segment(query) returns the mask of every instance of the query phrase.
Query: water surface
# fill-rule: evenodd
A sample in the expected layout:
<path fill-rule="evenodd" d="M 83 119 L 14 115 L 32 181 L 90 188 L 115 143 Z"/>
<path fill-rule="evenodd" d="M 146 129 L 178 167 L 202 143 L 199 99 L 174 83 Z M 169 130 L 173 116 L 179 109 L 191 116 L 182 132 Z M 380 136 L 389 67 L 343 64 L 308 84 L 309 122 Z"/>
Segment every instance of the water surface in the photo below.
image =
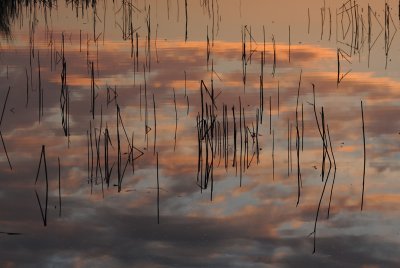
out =
<path fill-rule="evenodd" d="M 400 215 L 398 211 L 400 188 L 398 184 L 399 89 L 399 11 L 397 2 L 337 1 L 253 1 L 230 0 L 186 1 L 182 0 L 150 1 L 2 1 L 0 23 L 0 102 L 4 111 L 0 127 L 3 143 L 0 153 L 1 265 L 5 267 L 33 266 L 82 267 L 234 267 L 343 266 L 382 267 L 398 266 Z M 41 155 L 44 144 L 46 167 Z M 46 168 L 48 182 L 46 211 Z M 364 197 L 363 188 L 364 156 L 365 160 Z M 318 221 L 314 232 L 317 211 Z"/>

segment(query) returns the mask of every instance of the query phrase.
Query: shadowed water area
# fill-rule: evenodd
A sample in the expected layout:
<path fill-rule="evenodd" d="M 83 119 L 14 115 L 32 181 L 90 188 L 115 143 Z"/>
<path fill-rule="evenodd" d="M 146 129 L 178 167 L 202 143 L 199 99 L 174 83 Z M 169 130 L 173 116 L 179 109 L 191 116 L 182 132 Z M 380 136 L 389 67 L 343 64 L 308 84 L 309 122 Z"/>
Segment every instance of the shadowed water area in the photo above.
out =
<path fill-rule="evenodd" d="M 400 250 L 400 199 L 399 168 L 400 110 L 399 49 L 400 5 L 399 1 L 267 0 L 92 0 L 0 1 L 0 267 L 354 267 L 398 267 Z"/>

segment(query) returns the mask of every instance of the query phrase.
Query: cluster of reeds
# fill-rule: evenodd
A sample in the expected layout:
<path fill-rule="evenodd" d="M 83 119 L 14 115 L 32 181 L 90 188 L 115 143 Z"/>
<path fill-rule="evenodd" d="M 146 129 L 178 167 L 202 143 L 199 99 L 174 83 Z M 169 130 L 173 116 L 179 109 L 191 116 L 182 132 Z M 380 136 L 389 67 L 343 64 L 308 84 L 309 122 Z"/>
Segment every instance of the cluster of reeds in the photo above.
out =
<path fill-rule="evenodd" d="M 4 0 L 0 2 L 0 35 L 4 35 L 7 39 L 8 38 L 12 37 L 12 32 L 11 30 L 13 21 L 17 21 L 22 14 L 24 9 L 32 11 L 38 8 L 42 8 L 46 14 L 47 10 L 51 11 L 56 4 L 57 0 L 38 0 L 34 1 L 20 0 Z"/>
<path fill-rule="evenodd" d="M 346 61 L 350 64 L 351 64 L 350 57 L 350 55 L 348 54 L 343 50 L 339 48 L 337 50 L 337 87 L 341 82 L 352 70 L 350 69 L 345 73 L 343 74 L 341 71 L 341 59 L 347 60 Z"/>
<path fill-rule="evenodd" d="M 250 28 L 247 25 L 243 26 L 241 31 L 242 33 L 242 77 L 244 92 L 246 87 L 247 73 L 247 65 L 251 63 L 253 54 L 257 51 L 257 43 L 253 36 L 251 31 L 251 27 Z M 265 65 L 265 28 L 263 28 L 264 38 L 264 48 L 262 56 L 262 66 Z M 249 53 L 247 53 L 247 49 L 246 45 L 247 41 L 249 44 Z M 247 39 L 247 35 L 248 37 L 249 35 L 248 40 Z"/>
<path fill-rule="evenodd" d="M 100 124 L 98 128 L 92 126 L 92 121 L 89 122 L 89 129 L 87 132 L 87 172 L 88 182 L 91 186 L 91 194 L 93 191 L 93 186 L 98 185 L 100 180 L 103 197 L 104 195 L 104 182 L 107 184 L 107 188 L 109 188 L 112 176 L 112 172 L 116 164 L 117 174 L 117 183 L 113 185 L 116 186 L 119 193 L 122 189 L 122 184 L 125 173 L 129 164 L 132 168 L 132 172 L 134 175 L 135 167 L 134 161 L 141 157 L 145 153 L 134 146 L 134 133 L 129 137 L 122 119 L 120 108 L 116 98 L 115 99 L 116 117 L 116 137 L 117 151 L 114 160 L 111 159 L 110 153 L 110 149 L 115 150 L 107 122 L 103 132 L 103 117 L 102 106 L 100 110 Z M 124 139 L 127 145 L 126 151 L 122 148 Z M 127 155 L 125 162 L 123 160 L 123 155 Z M 117 97 L 116 88 L 113 91 Z M 100 148 L 103 143 L 103 149 Z M 100 159 L 104 159 L 103 163 Z"/>
<path fill-rule="evenodd" d="M 329 7 L 327 10 L 325 0 L 323 6 L 320 10 L 321 16 L 321 33 L 320 38 L 322 41 L 324 34 L 325 23 L 327 19 L 327 11 L 328 9 L 329 17 L 329 35 L 328 40 L 331 40 L 332 30 L 332 17 L 331 10 Z M 310 19 L 309 8 L 308 10 L 308 32 L 309 34 L 310 26 Z"/>
<path fill-rule="evenodd" d="M 201 0 L 200 3 L 201 8 L 202 6 L 203 12 L 203 13 L 208 15 L 209 19 L 211 19 L 212 29 L 211 39 L 212 41 L 212 45 L 214 45 L 214 41 L 217 34 L 219 30 L 220 15 L 219 8 L 219 4 L 218 0 Z"/>
<path fill-rule="evenodd" d="M 214 169 L 222 163 L 227 172 L 230 165 L 240 177 L 239 185 L 242 186 L 243 173 L 255 162 L 260 164 L 261 143 L 259 139 L 264 116 L 264 70 L 266 62 L 266 51 L 265 30 L 263 26 L 263 49 L 260 54 L 261 69 L 259 79 L 259 105 L 255 112 L 255 119 L 249 122 L 239 96 L 239 109 L 233 105 L 229 109 L 227 104 L 217 105 L 216 100 L 220 93 L 216 94 L 212 75 L 216 74 L 211 54 L 215 36 L 215 21 L 219 21 L 219 13 L 214 11 L 214 2 L 218 6 L 218 0 L 202 0 L 200 3 L 212 19 L 211 39 L 207 24 L 207 70 L 211 61 L 211 84 L 209 88 L 204 81 L 200 80 L 201 111 L 197 115 L 196 121 L 198 144 L 198 159 L 197 184 L 202 191 L 211 187 L 211 200 L 213 200 L 214 180 Z M 89 56 L 89 36 L 87 33 L 87 61 L 91 82 L 90 111 L 92 116 L 87 133 L 87 176 L 93 193 L 93 187 L 101 182 L 102 193 L 104 197 L 104 181 L 109 188 L 116 165 L 116 187 L 121 193 L 125 172 L 129 165 L 135 170 L 135 161 L 145 153 L 134 146 L 134 132 L 129 136 L 124 125 L 118 100 L 117 88 L 107 86 L 107 106 L 114 104 L 116 111 L 115 130 L 116 134 L 113 142 L 107 122 L 103 130 L 103 107 L 100 108 L 100 126 L 95 128 L 97 88 L 95 81 L 95 67 Z M 360 51 L 364 42 L 364 20 L 357 2 L 350 0 L 343 4 L 336 16 L 341 16 L 342 36 L 341 43 L 351 48 L 349 53 L 339 47 L 337 51 L 337 85 L 350 71 L 342 74 L 340 63 L 343 59 L 350 63 L 351 56 Z M 314 237 L 314 253 L 316 249 L 316 241 L 317 223 L 321 206 L 332 168 L 334 172 L 331 185 L 327 216 L 329 218 L 336 173 L 336 163 L 330 134 L 323 107 L 318 117 L 315 99 L 315 89 L 313 84 L 313 106 L 315 118 L 322 145 L 321 177 L 323 186 L 316 213 L 313 233 Z M 149 134 L 152 130 L 154 135 L 153 153 L 156 157 L 157 173 L 157 222 L 160 223 L 159 153 L 157 149 L 157 138 L 156 99 L 152 94 L 154 125 L 151 129 L 149 119 L 146 72 L 151 72 L 151 5 L 145 8 L 147 12 L 146 17 L 145 60 L 143 64 L 144 88 L 144 122 L 146 150 L 148 150 Z M 288 148 L 287 171 L 289 176 L 293 169 L 292 148 L 292 133 L 294 124 L 297 162 L 297 206 L 300 202 L 302 185 L 301 152 L 304 148 L 304 113 L 303 102 L 300 109 L 300 93 L 302 78 L 301 71 L 298 85 L 295 115 L 295 122 L 288 121 Z M 69 114 L 70 100 L 67 79 L 67 65 L 65 56 L 64 33 L 62 33 L 61 54 L 56 51 L 52 33 L 50 33 L 51 70 L 53 70 L 53 54 L 57 63 L 62 62 L 60 103 L 62 126 L 69 145 Z M 123 16 L 121 28 L 123 39 L 131 41 L 131 55 L 134 59 L 134 76 L 139 70 L 139 36 L 137 30 L 133 25 L 133 12 L 141 12 L 133 4 L 133 0 L 123 0 L 121 8 Z M 252 63 L 252 57 L 257 50 L 257 42 L 253 37 L 251 27 L 246 25 L 242 27 L 242 62 L 243 86 L 246 90 L 247 72 L 247 65 Z M 32 65 L 37 54 L 39 105 L 39 122 L 43 119 L 44 93 L 41 81 L 41 68 L 39 51 L 35 52 L 35 27 L 33 22 L 29 25 L 30 59 L 30 85 L 32 89 Z M 45 148 L 43 144 L 35 182 L 37 183 L 42 165 L 44 165 L 46 185 L 46 195 L 44 208 L 36 191 L 36 196 L 40 207 L 43 224 L 47 226 L 48 190 L 49 190 Z M 389 6 L 386 2 L 384 23 L 386 65 L 393 38 L 392 27 L 396 30 Z M 93 41 L 97 46 L 98 56 L 98 42 L 100 35 L 96 33 L 96 23 L 98 19 L 96 8 L 96 1 L 73 1 L 68 1 L 78 10 L 79 6 L 88 8 L 90 2 L 93 8 Z M 269 95 L 269 133 L 272 137 L 272 179 L 275 180 L 275 131 L 272 120 L 272 96 Z M 364 198 L 366 159 L 366 148 L 363 104 L 361 101 L 362 124 L 364 147 L 364 163 L 361 204 L 363 210 Z M 379 22 L 375 13 L 368 5 L 368 44 L 369 52 L 376 42 L 372 40 L 372 16 Z M 329 10 L 329 39 L 331 38 L 332 18 L 330 8 L 326 9 L 325 4 L 320 13 L 322 21 L 321 40 L 324 35 L 324 26 L 327 19 L 326 10 Z M 175 116 L 174 153 L 177 145 L 178 115 L 176 92 L 173 88 L 173 97 Z M 273 53 L 272 76 L 276 76 L 277 56 L 275 36 L 272 34 L 272 49 Z M 61 217 L 61 165 L 58 157 L 59 207 L 59 214 Z M 188 38 L 188 4 L 185 0 L 185 42 Z M 291 29 L 289 25 L 288 59 L 291 63 Z M 279 80 L 277 86 L 277 113 L 279 117 L 280 97 Z M 29 76 L 26 68 L 27 91 L 26 96 L 26 107 L 29 101 Z M 187 103 L 187 114 L 189 114 L 189 97 L 186 91 L 186 83 L 187 75 L 185 70 L 185 95 Z M 12 169 L 1 131 L 0 135 L 10 168 Z M 9 87 L 0 121 L 1 125 L 10 89 Z M 142 116 L 142 88 L 140 84 L 140 116 Z M 157 42 L 158 23 L 155 38 L 156 57 L 158 63 Z M 350 20 L 346 30 L 344 23 L 345 15 Z M 80 31 L 80 51 L 82 51 L 82 31 Z M 351 32 L 351 43 L 344 42 Z M 308 33 L 310 29 L 310 17 L 308 8 Z M 230 118 L 228 110 L 233 112 Z M 167 3 L 169 15 L 169 0 Z M 97 71 L 99 61 L 97 56 Z"/>
<path fill-rule="evenodd" d="M 387 68 L 389 52 L 394 38 L 397 31 L 396 23 L 394 21 L 391 13 L 391 9 L 388 3 L 386 1 L 385 3 L 384 24 L 384 43 L 385 59 L 386 57 L 385 64 L 385 68 Z M 394 30 L 394 33 L 392 33 L 392 30 Z"/>
<path fill-rule="evenodd" d="M 139 158 L 144 155 L 143 151 L 134 146 L 134 135 L 133 131 L 130 139 L 129 137 L 124 124 L 122 118 L 119 105 L 116 105 L 117 111 L 117 124 L 116 128 L 117 132 L 117 173 L 118 183 L 117 185 L 119 193 L 122 189 L 122 182 L 128 165 L 131 165 L 132 169 L 132 173 L 134 174 L 135 170 L 134 162 Z M 126 141 L 127 145 L 127 151 L 123 152 L 121 147 L 120 128 L 122 126 L 123 135 Z M 128 155 L 124 165 L 122 167 L 122 155 Z"/>
<path fill-rule="evenodd" d="M 341 37 L 341 40 L 337 39 L 339 43 L 344 45 L 349 48 L 348 54 L 352 55 L 356 53 L 359 53 L 364 43 L 364 27 L 364 19 L 362 14 L 359 9 L 360 9 L 359 4 L 355 1 L 351 1 L 349 0 L 343 3 L 336 14 L 336 22 L 340 17 L 340 27 L 336 24 L 336 31 L 341 28 L 341 35 L 336 32 L 337 38 Z M 348 40 L 349 34 L 350 32 L 350 37 Z"/>
<path fill-rule="evenodd" d="M 313 232 L 309 235 L 314 235 L 313 244 L 313 253 L 317 252 L 316 251 L 316 240 L 317 224 L 320 210 L 323 198 L 329 178 L 331 173 L 332 166 L 333 164 L 334 171 L 331 188 L 328 207 L 327 218 L 329 218 L 330 212 L 331 203 L 336 175 L 336 163 L 335 159 L 329 130 L 329 126 L 326 122 L 323 106 L 322 108 L 321 106 L 320 121 L 319 121 L 316 109 L 315 94 L 315 86 L 313 83 L 313 95 L 314 99 L 313 104 L 314 114 L 317 126 L 322 142 L 322 153 L 321 172 L 321 176 L 322 182 L 324 182 L 316 213 Z M 329 168 L 326 174 L 326 160 L 330 161 L 329 162 Z"/>
<path fill-rule="evenodd" d="M 368 68 L 370 65 L 370 57 L 371 51 L 374 46 L 376 42 L 382 34 L 382 33 L 384 29 L 382 25 L 377 16 L 376 12 L 374 12 L 372 8 L 368 3 L 368 41 L 367 39 L 368 45 Z M 374 21 L 378 23 L 380 26 L 380 31 L 378 35 L 373 39 L 372 40 L 373 33 L 372 28 L 373 30 L 373 23 Z"/>
<path fill-rule="evenodd" d="M 211 85 L 209 89 L 202 79 L 200 85 L 200 92 L 201 112 L 198 113 L 197 117 L 198 159 L 197 184 L 202 191 L 210 186 L 211 201 L 213 198 L 214 176 L 214 168 L 219 166 L 222 163 L 227 172 L 230 165 L 235 169 L 235 174 L 240 176 L 239 186 L 242 186 L 242 181 L 243 173 L 250 167 L 254 159 L 258 165 L 260 162 L 260 155 L 261 147 L 259 142 L 261 119 L 261 110 L 258 108 L 255 115 L 255 123 L 247 124 L 246 119 L 245 111 L 239 96 L 239 124 L 237 121 L 237 114 L 234 104 L 231 109 L 233 117 L 229 118 L 228 106 L 222 102 L 222 107 L 216 104 L 216 99 L 219 94 L 215 94 L 213 79 L 211 79 Z M 233 148 L 231 158 L 229 148 Z M 232 140 L 228 139 L 231 135 Z M 221 120 L 219 116 L 223 116 Z"/>
<path fill-rule="evenodd" d="M 348 0 L 344 2 L 336 13 L 336 34 L 337 42 L 343 46 L 337 50 L 338 73 L 337 76 L 337 84 L 339 84 L 342 80 L 351 70 L 341 75 L 340 59 L 344 59 L 351 64 L 350 59 L 354 54 L 360 54 L 366 42 L 368 46 L 368 67 L 370 64 L 370 57 L 371 51 L 380 37 L 384 33 L 385 67 L 386 69 L 388 62 L 390 49 L 397 30 L 396 24 L 391 13 L 391 8 L 389 3 L 385 2 L 384 10 L 383 23 L 380 20 L 379 15 L 368 3 L 367 18 L 364 18 L 362 7 L 355 1 Z M 377 33 L 374 33 L 374 26 L 375 24 L 379 25 Z M 321 9 L 321 14 L 325 14 L 325 7 Z M 322 24 L 324 24 L 325 16 L 327 15 L 322 15 Z"/>

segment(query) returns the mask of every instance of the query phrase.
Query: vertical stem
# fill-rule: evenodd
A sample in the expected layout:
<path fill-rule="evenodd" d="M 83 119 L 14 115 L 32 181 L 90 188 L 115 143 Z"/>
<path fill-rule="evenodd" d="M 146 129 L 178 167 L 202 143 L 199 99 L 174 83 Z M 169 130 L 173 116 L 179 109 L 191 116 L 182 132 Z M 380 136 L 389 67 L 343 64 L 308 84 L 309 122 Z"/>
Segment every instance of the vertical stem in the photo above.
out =
<path fill-rule="evenodd" d="M 302 115 L 302 132 L 301 130 L 302 134 L 301 143 L 302 150 L 303 152 L 304 144 L 304 111 L 303 102 L 302 105 L 302 113 L 301 111 Z"/>
<path fill-rule="evenodd" d="M 292 124 L 290 124 L 290 130 L 289 139 L 289 143 L 290 159 L 290 172 L 292 173 L 293 166 L 292 163 Z"/>
<path fill-rule="evenodd" d="M 80 52 L 82 52 L 82 30 L 80 30 Z"/>
<path fill-rule="evenodd" d="M 365 183 L 365 179 L 366 161 L 366 148 L 365 131 L 364 118 L 363 107 L 363 103 L 361 99 L 361 104 L 362 122 L 363 140 L 364 157 L 363 168 L 363 178 L 362 191 L 361 208 L 361 212 L 363 209 L 364 199 Z"/>
<path fill-rule="evenodd" d="M 272 132 L 273 139 L 272 148 L 272 164 L 273 176 L 273 180 L 274 182 L 275 170 L 275 145 L 274 130 Z"/>
<path fill-rule="evenodd" d="M 269 102 L 269 127 L 270 125 L 269 131 L 271 136 L 272 124 L 272 98 L 270 95 Z"/>
<path fill-rule="evenodd" d="M 277 101 L 278 105 L 277 103 L 278 109 L 278 116 L 279 118 L 280 108 L 280 92 L 279 79 L 278 82 L 278 94 Z"/>
<path fill-rule="evenodd" d="M 159 206 L 160 196 L 159 192 L 160 194 L 159 181 L 159 156 L 157 151 L 157 153 L 157 183 L 157 224 L 160 224 L 160 211 Z"/>
<path fill-rule="evenodd" d="M 290 122 L 288 118 L 287 133 L 288 133 L 287 140 L 287 174 L 289 178 L 290 175 L 289 171 L 290 169 Z"/>
<path fill-rule="evenodd" d="M 187 41 L 188 35 L 188 15 L 187 4 L 187 0 L 185 0 L 185 42 Z"/>
<path fill-rule="evenodd" d="M 117 144 L 118 148 L 117 157 L 117 163 L 118 181 L 118 192 L 122 191 L 121 190 L 122 181 L 121 172 L 121 152 L 120 139 L 119 128 L 119 124 L 120 118 L 119 120 L 120 110 L 118 103 L 117 106 Z"/>
<path fill-rule="evenodd" d="M 58 186 L 59 194 L 59 217 L 61 217 L 61 203 L 62 205 L 61 200 L 61 170 L 60 159 L 58 156 L 58 180 L 59 188 Z"/>
<path fill-rule="evenodd" d="M 239 109 L 240 115 L 239 113 L 240 118 L 239 119 L 240 123 L 239 128 L 240 126 L 240 164 L 240 188 L 242 183 L 243 166 L 242 168 L 243 152 L 243 141 L 242 124 L 242 110 L 241 99 L 239 95 Z"/>
<path fill-rule="evenodd" d="M 289 24 L 289 56 L 288 54 L 289 60 L 289 64 L 291 61 L 291 29 Z"/>
<path fill-rule="evenodd" d="M 47 223 L 47 219 L 48 201 L 48 178 L 47 165 L 45 151 L 45 147 L 43 144 L 42 149 L 43 157 L 45 170 L 46 188 L 46 196 L 45 211 L 44 224 L 46 227 Z"/>
<path fill-rule="evenodd" d="M 175 89 L 173 89 L 174 96 L 174 100 L 175 114 L 175 128 L 174 143 L 174 152 L 176 149 L 176 144 L 177 136 L 177 132 L 178 116 L 177 111 L 176 100 Z"/>
<path fill-rule="evenodd" d="M 155 154 L 156 146 L 157 129 L 156 118 L 156 110 L 155 97 L 153 93 L 153 103 L 154 119 L 154 139 L 153 154 Z"/>
<path fill-rule="evenodd" d="M 11 162 L 9 158 L 5 144 L 1 131 L 0 132 L 0 137 L 2 142 L 3 148 L 5 152 L 6 156 L 10 169 L 11 171 L 12 169 L 12 167 Z"/>

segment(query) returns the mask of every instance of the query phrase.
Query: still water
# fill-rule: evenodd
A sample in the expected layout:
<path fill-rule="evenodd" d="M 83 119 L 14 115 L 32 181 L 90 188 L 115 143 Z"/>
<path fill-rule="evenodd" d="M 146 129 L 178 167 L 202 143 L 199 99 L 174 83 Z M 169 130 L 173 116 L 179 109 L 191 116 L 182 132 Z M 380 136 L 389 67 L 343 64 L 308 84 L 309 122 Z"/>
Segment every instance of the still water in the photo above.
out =
<path fill-rule="evenodd" d="M 399 171 L 399 67 L 399 3 L 395 1 L 345 1 L 199 0 L 31 1 L 13 0 L 0 3 L 0 135 L 2 142 L 0 149 L 0 264 L 4 267 L 346 267 L 398 267 L 400 254 Z"/>

